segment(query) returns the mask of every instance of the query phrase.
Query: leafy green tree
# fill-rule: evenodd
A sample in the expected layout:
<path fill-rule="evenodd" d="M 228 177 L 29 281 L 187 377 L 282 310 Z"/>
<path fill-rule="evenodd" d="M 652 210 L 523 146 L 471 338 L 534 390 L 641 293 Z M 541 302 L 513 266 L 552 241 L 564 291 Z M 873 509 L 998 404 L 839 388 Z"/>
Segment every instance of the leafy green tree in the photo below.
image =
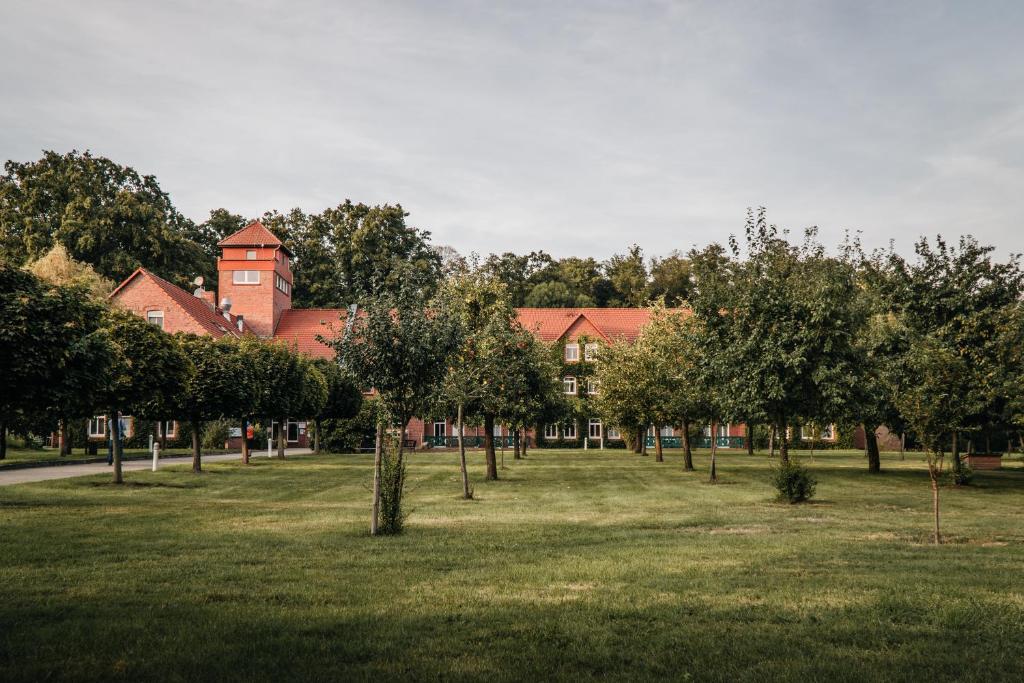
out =
<path fill-rule="evenodd" d="M 950 386 L 949 391 L 957 393 L 969 404 L 977 407 L 976 413 L 958 422 L 959 428 L 951 431 L 952 446 L 951 465 L 958 474 L 961 469 L 961 433 L 976 435 L 1007 426 L 993 424 L 1005 411 L 1007 397 L 1004 366 L 1001 352 L 1003 321 L 1012 316 L 1024 290 L 1024 276 L 1016 256 L 1004 263 L 993 262 L 991 255 L 993 248 L 981 245 L 971 237 L 962 237 L 954 247 L 938 236 L 933 247 L 927 239 L 920 239 L 915 246 L 917 261 L 909 264 L 896 254 L 890 254 L 889 267 L 891 274 L 891 305 L 913 337 L 928 337 L 959 353 L 966 359 L 971 373 L 959 387 Z"/>
<path fill-rule="evenodd" d="M 178 396 L 178 414 L 187 418 L 191 426 L 192 438 L 193 472 L 201 472 L 201 446 L 204 427 L 208 421 L 245 414 L 251 398 L 250 369 L 237 343 L 228 338 L 214 341 L 213 337 L 190 334 L 177 334 L 176 339 L 191 369 Z"/>
<path fill-rule="evenodd" d="M 606 424 L 636 434 L 634 452 L 641 453 L 641 444 L 647 426 L 655 423 L 665 402 L 664 386 L 658 373 L 659 363 L 650 345 L 618 340 L 603 347 L 597 361 L 596 377 L 601 390 L 594 398 L 594 405 Z"/>
<path fill-rule="evenodd" d="M 524 305 L 528 307 L 541 308 L 548 308 L 586 306 L 593 306 L 593 301 L 585 295 L 574 294 L 564 282 L 556 281 L 539 283 L 531 289 L 525 298 Z"/>
<path fill-rule="evenodd" d="M 633 244 L 625 255 L 614 255 L 604 265 L 604 272 L 611 286 L 613 293 L 608 303 L 610 307 L 640 307 L 646 305 L 649 298 L 648 287 L 648 275 L 642 251 L 638 245 Z"/>
<path fill-rule="evenodd" d="M 531 290 L 538 282 L 537 278 L 539 274 L 554 263 L 550 255 L 542 251 L 535 251 L 530 254 L 518 255 L 508 251 L 500 255 L 491 254 L 482 265 L 481 270 L 487 275 L 503 283 L 508 293 L 509 303 L 516 307 L 527 306 L 526 299 Z"/>
<path fill-rule="evenodd" d="M 200 247 L 191 240 L 192 224 L 176 210 L 153 176 L 141 176 L 132 168 L 119 165 L 109 159 L 75 151 L 62 155 L 48 150 L 40 160 L 33 162 L 8 161 L 0 181 L 0 257 L 17 264 L 42 257 L 56 244 L 63 244 L 74 259 L 90 264 L 104 277 L 120 281 L 140 265 L 168 279 L 183 284 L 209 265 Z"/>
<path fill-rule="evenodd" d="M 407 214 L 400 205 L 371 206 L 346 200 L 343 204 L 309 216 L 297 208 L 286 214 L 274 212 L 265 214 L 262 220 L 295 254 L 294 283 L 292 293 L 293 304 L 302 307 L 341 307 L 371 296 L 378 290 L 398 288 L 400 278 L 404 278 L 403 286 L 413 286 L 428 296 L 435 290 L 441 274 L 441 256 L 430 246 L 430 232 L 406 225 Z"/>
<path fill-rule="evenodd" d="M 312 360 L 313 364 L 323 377 L 326 384 L 326 397 L 323 406 L 319 412 L 314 413 L 315 439 L 313 452 L 320 453 L 321 449 L 321 438 L 324 420 L 345 420 L 355 418 L 360 411 L 363 401 L 362 394 L 353 378 L 341 368 L 335 360 L 321 359 Z"/>
<path fill-rule="evenodd" d="M 105 307 L 95 302 L 84 288 L 52 286 L 28 272 L 0 262 L 0 321 L 0 460 L 6 456 L 6 432 L 11 424 L 46 415 L 61 421 L 66 436 L 66 419 L 91 412 L 95 404 L 94 388 L 105 383 L 113 349 L 101 327 Z"/>
<path fill-rule="evenodd" d="M 448 367 L 461 344 L 459 326 L 444 297 L 427 300 L 413 278 L 399 278 L 396 290 L 382 289 L 367 300 L 363 315 L 355 319 L 350 333 L 330 341 L 344 367 L 378 393 L 381 410 L 376 439 L 371 534 L 399 532 L 401 527 L 379 528 L 382 493 L 381 473 L 385 422 L 397 428 L 399 438 L 393 477 L 387 481 L 387 499 L 399 507 L 404 485 L 403 449 L 407 425 L 412 416 L 423 413 L 440 389 L 444 374 L 424 370 Z M 401 515 L 390 515 L 389 519 L 400 525 Z"/>
<path fill-rule="evenodd" d="M 651 258 L 649 292 L 652 299 L 663 298 L 668 306 L 678 306 L 690 296 L 692 284 L 691 279 L 691 266 L 688 258 L 679 251 L 674 250 L 667 256 L 663 258 Z"/>
<path fill-rule="evenodd" d="M 933 541 L 941 544 L 939 501 L 939 486 L 943 473 L 945 444 L 952 435 L 965 428 L 970 419 L 982 409 L 985 401 L 984 395 L 976 392 L 951 390 L 956 387 L 962 387 L 971 382 L 975 375 L 968 358 L 957 348 L 936 337 L 922 335 L 914 337 L 908 355 L 908 369 L 912 380 L 897 398 L 898 407 L 925 448 L 932 490 L 933 512 Z"/>
<path fill-rule="evenodd" d="M 146 416 L 159 411 L 161 406 L 174 402 L 185 390 L 192 371 L 188 358 L 183 354 L 177 340 L 133 313 L 117 309 L 106 311 L 104 328 L 110 340 L 113 358 L 106 383 L 97 389 L 97 405 L 102 406 L 107 414 L 113 442 L 114 470 L 114 483 L 123 483 L 121 464 L 122 449 L 119 416 L 124 415 Z"/>
<path fill-rule="evenodd" d="M 856 378 L 857 355 L 850 331 L 861 328 L 863 308 L 853 305 L 857 286 L 853 271 L 845 261 L 826 256 L 812 229 L 806 232 L 803 244 L 793 245 L 773 226 L 767 224 L 763 208 L 756 215 L 749 211 L 746 229 L 746 261 L 731 260 L 717 244 L 689 255 L 694 269 L 694 291 L 690 302 L 715 351 L 707 371 L 716 373 L 728 390 L 726 412 L 735 415 L 765 414 L 781 437 L 781 460 L 788 461 L 787 425 L 799 418 L 820 423 L 833 422 L 847 410 Z M 737 260 L 741 252 L 737 239 L 730 242 Z"/>
<path fill-rule="evenodd" d="M 26 269 L 44 281 L 56 286 L 76 286 L 82 288 L 96 301 L 105 301 L 114 288 L 115 282 L 100 275 L 89 264 L 72 259 L 64 245 L 57 243 L 46 254 L 26 265 Z"/>

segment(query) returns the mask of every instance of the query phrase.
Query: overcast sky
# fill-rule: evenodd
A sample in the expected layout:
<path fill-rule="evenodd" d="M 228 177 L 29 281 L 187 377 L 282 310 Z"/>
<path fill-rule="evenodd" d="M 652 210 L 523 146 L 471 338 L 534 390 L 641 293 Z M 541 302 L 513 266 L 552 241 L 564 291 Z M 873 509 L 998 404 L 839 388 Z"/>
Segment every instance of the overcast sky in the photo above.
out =
<path fill-rule="evenodd" d="M 916 235 L 972 233 L 1004 254 L 1024 250 L 1024 6 L 1023 2 L 796 2 L 385 2 L 182 2 L 58 2 L 3 0 L 0 18 L 0 157 L 31 161 L 43 150 L 87 149 L 156 176 L 182 212 L 199 222 L 218 206 L 253 217 L 268 209 L 317 211 L 348 198 L 369 203 L 400 202 L 411 214 L 410 222 L 464 253 L 544 249 L 556 255 L 610 256 L 636 241 L 651 255 L 721 240 L 742 229 L 746 206 L 767 205 L 772 222 L 794 229 L 817 224 L 830 244 L 847 228 L 862 231 L 866 244 L 910 246 Z"/>

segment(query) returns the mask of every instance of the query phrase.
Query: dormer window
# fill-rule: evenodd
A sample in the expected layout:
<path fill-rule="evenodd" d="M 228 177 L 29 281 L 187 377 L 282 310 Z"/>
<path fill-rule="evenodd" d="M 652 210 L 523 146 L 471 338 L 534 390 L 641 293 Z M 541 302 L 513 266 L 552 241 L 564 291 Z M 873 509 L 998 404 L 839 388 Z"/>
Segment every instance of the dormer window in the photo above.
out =
<path fill-rule="evenodd" d="M 579 344 L 574 343 L 572 344 L 566 344 L 564 352 L 564 357 L 566 362 L 577 362 L 579 359 Z"/>

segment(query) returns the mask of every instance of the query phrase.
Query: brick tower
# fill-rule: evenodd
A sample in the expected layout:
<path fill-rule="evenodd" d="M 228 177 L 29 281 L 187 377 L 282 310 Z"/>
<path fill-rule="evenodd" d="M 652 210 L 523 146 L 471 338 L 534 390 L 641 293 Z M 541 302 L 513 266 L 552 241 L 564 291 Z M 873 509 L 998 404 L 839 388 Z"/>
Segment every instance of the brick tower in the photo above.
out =
<path fill-rule="evenodd" d="M 293 280 L 290 265 L 292 254 L 277 237 L 258 221 L 255 221 L 218 243 L 221 253 L 218 263 L 218 290 L 221 306 L 229 299 L 231 313 L 243 317 L 247 326 L 261 337 L 272 337 L 283 310 L 291 308 L 291 289 Z"/>

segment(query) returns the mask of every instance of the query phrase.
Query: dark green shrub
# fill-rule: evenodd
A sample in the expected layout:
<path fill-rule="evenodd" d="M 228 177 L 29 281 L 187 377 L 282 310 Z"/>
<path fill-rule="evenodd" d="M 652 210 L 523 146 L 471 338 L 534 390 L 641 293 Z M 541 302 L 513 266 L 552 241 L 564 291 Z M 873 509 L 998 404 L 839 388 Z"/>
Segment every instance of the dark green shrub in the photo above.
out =
<path fill-rule="evenodd" d="M 811 499 L 815 492 L 817 481 L 806 468 L 794 461 L 790 461 L 775 468 L 772 473 L 772 482 L 778 492 L 779 499 L 794 503 L 802 502 Z"/>
<path fill-rule="evenodd" d="M 405 460 L 399 462 L 397 442 L 389 437 L 386 442 L 382 454 L 381 468 L 380 521 L 379 534 L 397 535 L 401 533 L 406 516 L 402 506 L 404 482 L 406 470 Z"/>
<path fill-rule="evenodd" d="M 202 447 L 206 449 L 222 449 L 229 437 L 230 428 L 234 425 L 231 421 L 220 419 L 222 420 L 213 420 L 205 424 L 202 431 Z"/>
<path fill-rule="evenodd" d="M 949 473 L 950 481 L 956 486 L 968 486 L 973 479 L 974 471 L 965 464 L 962 464 L 959 472 L 952 470 Z"/>

